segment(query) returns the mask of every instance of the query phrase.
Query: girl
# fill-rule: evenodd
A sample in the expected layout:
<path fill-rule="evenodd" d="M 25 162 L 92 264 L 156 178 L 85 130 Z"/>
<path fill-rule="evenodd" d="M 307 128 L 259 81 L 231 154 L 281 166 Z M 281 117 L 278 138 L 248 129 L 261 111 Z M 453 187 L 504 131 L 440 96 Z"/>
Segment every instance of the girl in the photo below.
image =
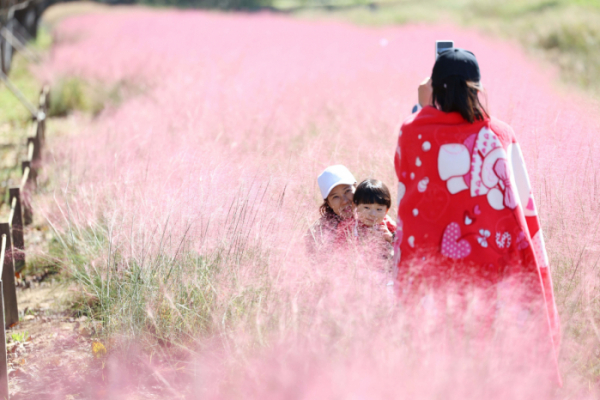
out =
<path fill-rule="evenodd" d="M 359 184 L 356 189 L 353 198 L 353 202 L 356 208 L 356 220 L 347 219 L 338 226 L 337 242 L 341 244 L 348 241 L 358 241 L 371 248 L 366 250 L 374 252 L 379 258 L 391 260 L 393 253 L 392 245 L 394 236 L 396 231 L 396 225 L 387 214 L 391 206 L 391 196 L 388 188 L 383 182 L 373 179 L 366 179 Z"/>

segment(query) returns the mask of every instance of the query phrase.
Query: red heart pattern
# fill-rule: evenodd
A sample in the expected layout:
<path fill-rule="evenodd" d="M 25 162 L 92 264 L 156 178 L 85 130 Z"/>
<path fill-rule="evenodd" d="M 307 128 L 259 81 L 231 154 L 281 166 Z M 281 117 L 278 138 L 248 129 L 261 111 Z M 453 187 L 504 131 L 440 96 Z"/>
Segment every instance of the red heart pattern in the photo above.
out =
<path fill-rule="evenodd" d="M 471 246 L 465 239 L 459 240 L 461 233 L 460 225 L 455 222 L 451 222 L 446 228 L 443 235 L 441 247 L 441 253 L 445 256 L 454 259 L 461 259 L 467 257 L 471 252 Z"/>

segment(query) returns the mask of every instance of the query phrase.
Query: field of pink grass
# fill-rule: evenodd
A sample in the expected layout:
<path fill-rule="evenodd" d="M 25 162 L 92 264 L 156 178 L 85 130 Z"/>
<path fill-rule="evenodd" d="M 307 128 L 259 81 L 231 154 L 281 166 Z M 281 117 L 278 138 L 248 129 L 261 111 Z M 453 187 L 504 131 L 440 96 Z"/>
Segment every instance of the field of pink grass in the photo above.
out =
<path fill-rule="evenodd" d="M 145 89 L 116 108 L 107 109 L 91 122 L 82 118 L 77 132 L 51 140 L 46 169 L 52 179 L 51 190 L 39 203 L 60 234 L 66 263 L 86 294 L 99 302 L 94 310 L 112 335 L 130 343 L 108 357 L 109 380 L 88 393 L 89 397 L 134 398 L 140 380 L 151 379 L 164 398 L 349 399 L 507 399 L 596 398 L 600 374 L 599 292 L 600 140 L 597 106 L 579 95 L 555 87 L 556 73 L 531 61 L 514 45 L 450 26 L 409 26 L 375 29 L 335 22 L 298 20 L 267 14 L 225 14 L 189 11 L 137 11 L 72 17 L 57 26 L 52 56 L 45 66 L 50 80 L 73 75 L 107 84 L 130 82 Z M 393 162 L 398 126 L 415 104 L 417 83 L 430 74 L 434 58 L 434 41 L 451 37 L 458 46 L 472 50 L 479 59 L 489 112 L 513 126 L 521 143 L 532 180 L 549 251 L 564 338 L 559 363 L 565 384 L 561 389 L 546 381 L 544 368 L 518 364 L 532 340 L 525 331 L 501 331 L 493 347 L 481 348 L 463 332 L 469 321 L 438 327 L 439 314 L 423 311 L 418 328 L 406 328 L 414 322 L 361 270 L 359 257 L 344 257 L 314 264 L 305 254 L 303 235 L 318 215 L 319 195 L 315 177 L 328 165 L 345 163 L 359 180 L 369 177 L 381 178 L 395 193 Z"/>

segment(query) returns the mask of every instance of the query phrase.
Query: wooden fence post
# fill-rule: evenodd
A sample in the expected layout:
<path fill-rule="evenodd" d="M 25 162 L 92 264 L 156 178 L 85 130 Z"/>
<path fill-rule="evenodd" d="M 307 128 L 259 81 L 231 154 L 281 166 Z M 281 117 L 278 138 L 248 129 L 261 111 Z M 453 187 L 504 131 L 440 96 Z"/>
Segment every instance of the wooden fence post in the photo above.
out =
<path fill-rule="evenodd" d="M 43 113 L 43 117 L 38 116 L 36 119 L 37 121 L 37 129 L 36 136 L 38 137 L 40 146 L 43 146 L 45 142 L 45 135 L 46 119 L 48 111 L 49 101 L 49 85 L 44 85 L 40 91 L 39 102 L 39 111 Z"/>
<path fill-rule="evenodd" d="M 22 161 L 21 165 L 22 169 L 22 174 L 25 175 L 27 167 L 28 168 L 29 168 L 27 179 L 23 182 L 20 184 L 22 185 L 21 189 L 24 190 L 25 187 L 30 184 L 36 185 L 36 180 L 37 176 L 36 174 L 36 170 L 31 167 L 31 162 L 29 161 Z"/>
<path fill-rule="evenodd" d="M 0 332 L 0 397 L 7 400 L 9 399 L 8 372 L 7 353 L 6 344 L 6 332 L 4 328 L 6 325 L 5 320 L 4 305 L 2 285 L 0 285 L 0 319 L 4 324 Z"/>
<path fill-rule="evenodd" d="M 0 320 L 3 325 L 1 330 L 0 328 L 0 396 L 4 399 L 8 400 L 8 367 L 7 362 L 6 339 L 6 333 L 4 327 L 4 307 L 2 285 L 0 279 Z M 7 235 L 1 235 L 0 240 L 0 261 L 3 262 L 6 256 Z"/>
<path fill-rule="evenodd" d="M 39 103 L 39 109 L 45 113 L 47 115 L 48 111 L 50 104 L 50 88 L 48 84 L 45 84 L 42 88 L 40 92 Z"/>
<path fill-rule="evenodd" d="M 35 137 L 31 137 L 27 138 L 27 146 L 29 147 L 30 143 L 33 143 L 34 149 L 33 147 L 33 152 L 32 159 L 29 161 L 39 161 L 41 157 L 40 149 L 40 142 L 38 136 L 33 136 Z"/>
<path fill-rule="evenodd" d="M 18 309 L 16 293 L 15 276 L 13 258 L 13 250 L 11 240 L 11 235 L 9 223 L 0 223 L 0 235 L 6 235 L 6 254 L 4 259 L 1 279 L 2 281 L 4 308 L 5 326 L 6 328 L 18 322 Z"/>
<path fill-rule="evenodd" d="M 11 227 L 13 251 L 14 267 L 16 272 L 20 272 L 25 266 L 25 253 L 24 242 L 23 221 L 23 217 L 21 203 L 20 189 L 17 187 L 9 188 L 9 194 L 10 204 L 13 205 L 13 199 L 16 199 L 15 203 L 14 212 L 12 215 Z"/>
<path fill-rule="evenodd" d="M 30 187 L 31 185 L 36 186 L 37 182 L 36 181 L 37 176 L 35 170 L 31 168 L 31 161 L 22 161 L 22 168 L 23 178 L 25 180 L 21 182 L 21 190 L 24 192 L 26 188 Z M 28 225 L 33 222 L 33 218 L 31 206 L 29 202 L 24 202 L 21 203 L 23 211 L 23 221 L 24 225 Z"/>
<path fill-rule="evenodd" d="M 0 398 L 8 400 L 8 361 L 6 358 L 6 330 L 4 330 L 4 295 L 2 289 L 2 285 L 0 285 L 0 317 L 3 324 L 0 330 Z"/>
<path fill-rule="evenodd" d="M 38 142 L 40 146 L 42 146 L 45 140 L 45 123 L 46 119 L 45 116 L 42 118 L 37 120 L 37 124 L 36 137 L 38 138 Z"/>

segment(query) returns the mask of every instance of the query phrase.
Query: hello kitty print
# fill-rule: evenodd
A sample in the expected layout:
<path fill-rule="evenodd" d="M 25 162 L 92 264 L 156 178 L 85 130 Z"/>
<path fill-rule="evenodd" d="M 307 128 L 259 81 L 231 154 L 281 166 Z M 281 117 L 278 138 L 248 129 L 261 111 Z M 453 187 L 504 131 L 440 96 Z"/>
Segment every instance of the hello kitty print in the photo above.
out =
<path fill-rule="evenodd" d="M 478 134 L 472 134 L 462 143 L 445 144 L 440 147 L 438 159 L 438 172 L 442 180 L 446 181 L 449 193 L 455 194 L 463 190 L 469 190 L 472 197 L 485 196 L 491 207 L 497 210 L 507 207 L 512 209 L 516 208 L 517 203 L 513 189 L 514 185 L 510 178 L 507 152 L 503 148 L 496 134 L 487 127 L 483 127 Z"/>

